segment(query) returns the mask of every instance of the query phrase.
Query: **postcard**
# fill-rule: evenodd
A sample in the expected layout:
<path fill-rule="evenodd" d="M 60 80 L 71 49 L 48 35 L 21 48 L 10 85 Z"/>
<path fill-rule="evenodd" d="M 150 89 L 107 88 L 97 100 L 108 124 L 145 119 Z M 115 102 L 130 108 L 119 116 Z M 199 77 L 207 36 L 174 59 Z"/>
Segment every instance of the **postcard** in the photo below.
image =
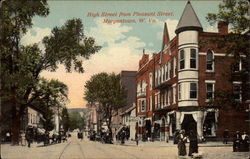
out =
<path fill-rule="evenodd" d="M 250 82 L 249 31 L 250 3 L 246 0 L 225 0 L 221 1 L 211 0 L 164 0 L 158 1 L 144 0 L 140 1 L 132 0 L 125 1 L 119 0 L 96 0 L 92 1 L 82 0 L 24 0 L 20 1 L 8 0 L 1 0 L 1 7 L 1 104 L 0 111 L 1 131 L 0 159 L 127 159 L 134 158 L 139 159 L 210 158 L 227 159 L 231 158 L 238 159 L 249 158 L 249 136 Z"/>

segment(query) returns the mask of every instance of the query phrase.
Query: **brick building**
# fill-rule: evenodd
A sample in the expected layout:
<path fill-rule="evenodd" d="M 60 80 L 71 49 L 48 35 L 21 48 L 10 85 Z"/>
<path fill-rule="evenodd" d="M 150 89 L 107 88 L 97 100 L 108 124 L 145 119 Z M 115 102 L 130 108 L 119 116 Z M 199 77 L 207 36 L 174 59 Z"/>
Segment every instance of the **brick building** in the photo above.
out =
<path fill-rule="evenodd" d="M 116 109 L 113 113 L 112 118 L 112 129 L 113 135 L 117 134 L 121 127 L 125 125 L 128 126 L 130 129 L 130 125 L 126 125 L 127 124 L 123 123 L 122 115 L 128 110 L 130 110 L 133 106 L 135 101 L 136 95 L 136 71 L 121 71 L 120 76 L 120 83 L 125 90 L 126 92 L 126 104 L 125 106 L 120 108 L 116 111 Z"/>
<path fill-rule="evenodd" d="M 196 131 L 200 140 L 204 137 L 207 138 L 221 138 L 224 130 L 229 129 L 231 134 L 237 130 L 244 131 L 248 131 L 249 127 L 249 122 L 246 112 L 248 105 L 244 102 L 245 100 L 242 95 L 242 81 L 238 78 L 238 74 L 244 66 L 242 62 L 236 64 L 232 56 L 227 56 L 225 50 L 219 48 L 216 43 L 210 42 L 201 45 L 202 41 L 210 40 L 216 38 L 221 38 L 228 33 L 228 24 L 224 22 L 218 22 L 218 33 L 204 32 L 201 24 L 190 2 L 188 1 L 175 31 L 176 35 L 173 39 L 169 39 L 168 28 L 165 22 L 163 33 L 162 48 L 160 52 L 150 56 L 144 53 L 139 63 L 139 69 L 136 76 L 137 88 L 136 114 L 140 119 L 137 124 L 138 126 L 137 132 L 146 138 L 151 137 L 155 139 L 166 140 L 173 136 L 176 130 L 184 129 L 187 133 L 191 130 Z M 216 91 L 232 92 L 236 104 L 240 105 L 241 109 L 233 105 L 221 105 L 211 104 L 215 96 Z M 224 74 L 231 71 L 230 76 Z M 231 68 L 234 63 L 234 69 Z"/>

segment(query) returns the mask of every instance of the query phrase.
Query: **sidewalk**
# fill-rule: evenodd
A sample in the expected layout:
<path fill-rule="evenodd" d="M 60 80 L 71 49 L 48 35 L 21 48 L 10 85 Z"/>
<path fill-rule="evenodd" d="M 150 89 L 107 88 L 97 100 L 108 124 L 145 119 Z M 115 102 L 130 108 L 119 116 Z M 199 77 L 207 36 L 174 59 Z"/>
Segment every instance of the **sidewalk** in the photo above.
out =
<path fill-rule="evenodd" d="M 178 144 L 173 144 L 173 141 L 169 141 L 168 143 L 163 141 L 153 141 L 155 142 L 148 141 L 144 142 L 140 141 L 139 142 L 138 146 L 142 146 L 157 147 L 176 147 L 177 145 Z M 218 142 L 214 141 L 215 142 L 210 142 L 198 143 L 199 147 L 232 147 L 233 143 L 232 142 L 228 142 L 228 144 L 223 144 L 222 142 Z M 130 141 L 125 141 L 124 147 L 125 146 L 136 146 L 136 142 L 134 141 L 128 140 Z M 122 143 L 119 141 L 115 142 L 113 143 L 119 145 Z M 189 145 L 189 143 L 186 143 L 186 145 Z"/>

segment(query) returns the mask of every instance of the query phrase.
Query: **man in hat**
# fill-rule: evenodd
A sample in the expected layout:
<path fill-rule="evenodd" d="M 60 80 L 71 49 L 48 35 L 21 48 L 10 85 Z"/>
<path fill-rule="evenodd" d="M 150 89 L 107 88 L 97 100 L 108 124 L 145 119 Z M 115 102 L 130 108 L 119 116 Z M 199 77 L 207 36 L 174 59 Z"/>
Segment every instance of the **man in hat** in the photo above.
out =
<path fill-rule="evenodd" d="M 185 144 L 186 140 L 185 131 L 183 130 L 181 130 L 178 136 L 178 155 L 181 156 L 185 156 L 186 154 L 186 148 Z"/>
<path fill-rule="evenodd" d="M 245 152 L 249 152 L 249 138 L 248 134 L 244 131 L 241 137 L 241 143 L 242 147 L 241 145 L 241 151 Z"/>
<path fill-rule="evenodd" d="M 239 131 L 236 131 L 236 133 L 233 138 L 233 152 L 239 152 L 240 144 L 241 140 L 241 136 Z"/>
<path fill-rule="evenodd" d="M 227 144 L 229 137 L 229 133 L 228 129 L 225 129 L 223 133 L 223 143 L 226 144 Z"/>

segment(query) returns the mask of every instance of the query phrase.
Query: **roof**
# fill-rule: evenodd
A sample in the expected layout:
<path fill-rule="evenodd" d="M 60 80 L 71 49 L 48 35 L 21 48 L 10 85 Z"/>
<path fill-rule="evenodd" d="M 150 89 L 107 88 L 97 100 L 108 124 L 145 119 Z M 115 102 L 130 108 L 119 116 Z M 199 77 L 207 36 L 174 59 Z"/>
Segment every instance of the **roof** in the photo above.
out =
<path fill-rule="evenodd" d="M 170 41 L 168 30 L 167 23 L 164 24 L 163 36 L 162 45 L 162 49 L 160 53 L 160 58 L 159 63 L 163 62 L 162 61 L 163 51 L 166 45 L 168 45 Z"/>
<path fill-rule="evenodd" d="M 183 12 L 176 29 L 175 32 L 177 34 L 183 31 L 188 30 L 195 30 L 202 31 L 203 29 L 201 24 L 190 2 L 191 1 L 188 1 Z"/>
<path fill-rule="evenodd" d="M 129 108 L 123 112 L 122 113 L 121 115 L 124 115 L 130 112 L 134 109 L 135 109 L 135 106 L 133 106 Z"/>

